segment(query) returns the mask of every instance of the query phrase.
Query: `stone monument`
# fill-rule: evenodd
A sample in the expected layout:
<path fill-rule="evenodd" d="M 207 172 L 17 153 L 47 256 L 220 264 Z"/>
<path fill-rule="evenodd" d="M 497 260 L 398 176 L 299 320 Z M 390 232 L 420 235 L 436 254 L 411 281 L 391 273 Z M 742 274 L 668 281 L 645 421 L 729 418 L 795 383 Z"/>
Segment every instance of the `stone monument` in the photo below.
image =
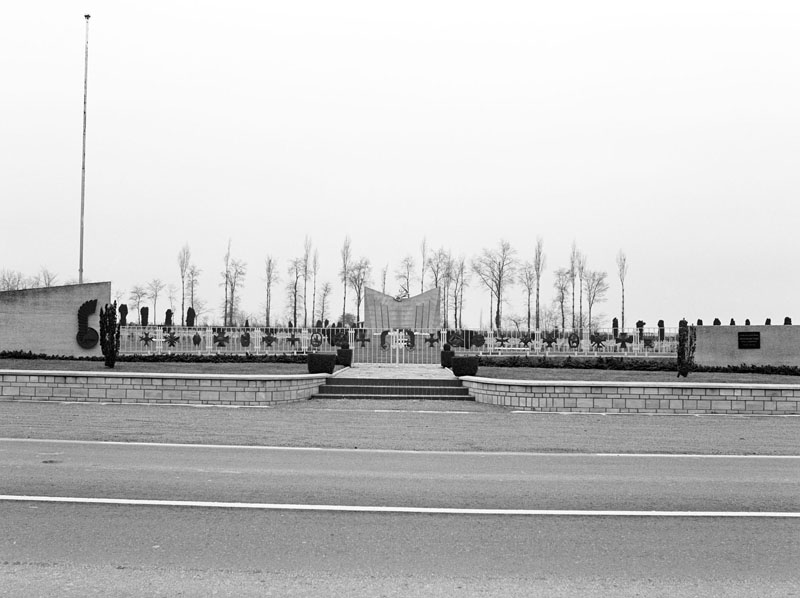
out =
<path fill-rule="evenodd" d="M 439 289 L 432 289 L 414 297 L 402 298 L 396 298 L 369 288 L 365 288 L 364 309 L 364 328 L 381 330 L 402 329 L 418 330 L 427 329 L 441 329 L 441 315 Z"/>

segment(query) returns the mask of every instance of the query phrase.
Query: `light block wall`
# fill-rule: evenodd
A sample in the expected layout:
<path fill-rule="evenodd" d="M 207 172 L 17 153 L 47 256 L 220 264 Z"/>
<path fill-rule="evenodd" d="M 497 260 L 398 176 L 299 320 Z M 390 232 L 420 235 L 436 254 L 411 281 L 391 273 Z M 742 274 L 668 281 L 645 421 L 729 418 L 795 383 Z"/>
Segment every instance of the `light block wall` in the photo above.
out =
<path fill-rule="evenodd" d="M 305 400 L 315 394 L 329 375 L 259 376 L 209 375 L 195 374 L 139 374 L 135 373 L 22 371 L 0 370 L 0 401 L 27 400 L 122 403 L 187 404 L 258 406 Z"/>
<path fill-rule="evenodd" d="M 694 360 L 697 365 L 708 366 L 769 365 L 778 366 L 783 365 L 800 367 L 800 326 L 785 325 L 733 326 L 719 325 L 721 326 L 696 326 L 697 337 Z M 759 333 L 761 346 L 757 349 L 739 349 L 739 333 Z"/>
<path fill-rule="evenodd" d="M 99 343 L 90 349 L 82 349 L 75 338 L 78 332 L 78 311 L 84 303 L 93 299 L 97 300 L 97 309 L 88 317 L 88 326 L 99 332 L 99 312 L 101 307 L 110 302 L 111 282 L 94 283 L 0 292 L 0 351 L 29 351 L 35 354 L 74 356 L 98 356 L 102 354 Z"/>
<path fill-rule="evenodd" d="M 682 414 L 744 414 L 783 415 L 800 413 L 800 385 L 735 384 L 695 384 L 691 383 L 669 384 L 657 383 L 521 381 L 462 376 L 462 381 L 477 402 L 528 410 L 550 412 L 647 413 Z"/>

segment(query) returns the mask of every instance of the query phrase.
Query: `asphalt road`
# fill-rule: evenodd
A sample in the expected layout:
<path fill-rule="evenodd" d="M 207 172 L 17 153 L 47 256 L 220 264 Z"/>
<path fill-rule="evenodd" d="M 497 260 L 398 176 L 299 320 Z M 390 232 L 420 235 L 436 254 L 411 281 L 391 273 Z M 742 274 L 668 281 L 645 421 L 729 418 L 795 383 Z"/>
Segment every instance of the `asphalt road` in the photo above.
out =
<path fill-rule="evenodd" d="M 416 507 L 420 508 L 690 511 L 800 512 L 800 458 L 756 457 L 548 454 L 259 448 L 54 441 L 0 440 L 0 494 L 6 495 L 298 504 Z"/>
<path fill-rule="evenodd" d="M 756 457 L 482 453 L 193 447 L 6 440 L 0 442 L 0 495 L 251 503 L 270 503 L 276 508 L 60 503 L 0 499 L 0 595 L 85 596 L 89 595 L 462 596 L 482 595 L 603 596 L 783 596 L 800 595 L 800 518 L 793 516 L 800 512 L 800 458 Z M 448 512 L 337 511 L 342 506 L 436 509 L 496 509 L 495 514 Z M 542 511 L 581 510 L 583 515 L 548 515 Z M 657 516 L 654 511 L 688 511 L 682 515 Z M 502 513 L 509 509 L 535 510 L 538 514 Z M 330 510 L 290 510 L 322 504 Z M 695 515 L 720 511 L 730 517 Z M 599 510 L 619 512 L 615 515 L 592 515 Z"/>

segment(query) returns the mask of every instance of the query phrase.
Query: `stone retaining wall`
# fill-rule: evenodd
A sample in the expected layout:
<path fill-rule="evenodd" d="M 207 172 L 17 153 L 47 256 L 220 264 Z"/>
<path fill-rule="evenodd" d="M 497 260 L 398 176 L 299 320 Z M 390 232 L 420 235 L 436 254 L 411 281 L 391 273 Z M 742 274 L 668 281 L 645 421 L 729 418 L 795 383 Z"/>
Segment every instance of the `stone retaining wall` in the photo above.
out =
<path fill-rule="evenodd" d="M 315 394 L 327 378 L 328 374 L 310 375 L 263 376 L 249 375 L 160 374 L 34 371 L 22 371 L 0 370 L 0 400 L 26 400 L 121 403 L 189 404 L 259 406 L 304 400 Z"/>
<path fill-rule="evenodd" d="M 674 384 L 664 383 L 587 382 L 531 381 L 502 380 L 477 377 L 461 377 L 462 381 L 477 402 L 537 411 L 559 412 L 643 413 L 692 414 L 800 414 L 800 385 L 685 383 Z"/>

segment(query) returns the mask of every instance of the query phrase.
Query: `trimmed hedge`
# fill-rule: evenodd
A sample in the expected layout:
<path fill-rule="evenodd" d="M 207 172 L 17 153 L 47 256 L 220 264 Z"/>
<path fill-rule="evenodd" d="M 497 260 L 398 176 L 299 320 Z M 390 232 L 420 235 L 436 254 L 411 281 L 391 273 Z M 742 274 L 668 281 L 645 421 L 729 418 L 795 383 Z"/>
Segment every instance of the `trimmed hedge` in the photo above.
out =
<path fill-rule="evenodd" d="M 333 374 L 337 359 L 337 355 L 332 353 L 310 353 L 308 357 L 307 365 L 309 374 L 321 374 L 319 373 Z"/>
<path fill-rule="evenodd" d="M 341 348 L 337 350 L 336 357 L 336 364 L 346 367 L 350 367 L 352 365 L 353 357 L 353 350 L 349 348 Z"/>
<path fill-rule="evenodd" d="M 458 377 L 465 376 L 473 376 L 477 375 L 479 364 L 479 356 L 454 356 L 451 361 L 453 374 Z"/>
<path fill-rule="evenodd" d="M 452 368 L 452 360 L 455 354 L 455 352 L 451 350 L 442 350 L 440 353 L 440 363 L 443 368 Z"/>

